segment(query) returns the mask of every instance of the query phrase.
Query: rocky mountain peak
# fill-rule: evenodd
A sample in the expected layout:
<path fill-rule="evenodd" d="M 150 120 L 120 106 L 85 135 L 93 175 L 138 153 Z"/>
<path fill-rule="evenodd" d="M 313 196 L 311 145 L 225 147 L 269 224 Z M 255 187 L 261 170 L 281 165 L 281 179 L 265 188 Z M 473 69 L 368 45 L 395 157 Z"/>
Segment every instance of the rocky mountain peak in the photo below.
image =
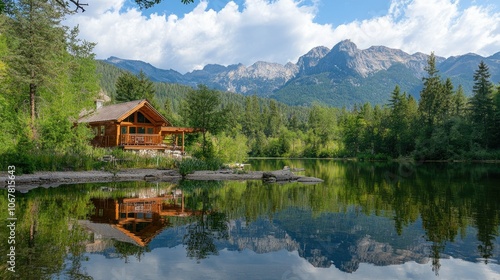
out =
<path fill-rule="evenodd" d="M 122 62 L 124 60 L 114 56 L 112 56 L 110 57 L 105 61 L 108 61 L 109 63 L 113 63 L 113 64 Z"/>
<path fill-rule="evenodd" d="M 337 44 L 332 48 L 332 52 L 342 52 L 347 54 L 350 56 L 354 56 L 357 52 L 358 54 L 359 50 L 356 45 L 351 40 L 347 39 L 342 41 Z"/>
<path fill-rule="evenodd" d="M 312 49 L 306 54 L 300 57 L 296 65 L 297 65 L 300 74 L 305 73 L 306 73 L 312 68 L 316 66 L 320 60 L 326 56 L 330 51 L 330 49 L 326 47 L 322 46 L 318 47 L 316 47 Z"/>
<path fill-rule="evenodd" d="M 244 94 L 257 94 L 261 96 L 270 97 L 291 105 L 306 105 L 318 100 L 336 106 L 349 106 L 355 103 L 373 102 L 373 104 L 386 102 L 395 85 L 400 85 L 402 89 L 416 97 L 421 89 L 429 54 L 419 53 L 409 54 L 401 50 L 382 46 L 373 46 L 366 49 L 359 49 L 351 40 L 343 40 L 330 49 L 323 46 L 315 47 L 299 58 L 296 64 L 290 62 L 285 65 L 262 61 L 246 66 L 240 63 L 226 66 L 215 64 L 206 65 L 202 70 L 195 70 L 184 75 L 172 70 L 157 69 L 148 63 L 111 57 L 104 61 L 135 73 L 143 70 L 148 77 L 155 81 L 178 83 L 193 86 L 204 84 L 212 88 Z M 462 85 L 466 94 L 470 94 L 473 85 L 472 76 L 480 61 L 484 60 L 489 66 L 493 81 L 500 81 L 500 52 L 485 58 L 475 54 L 468 54 L 445 58 L 436 56 L 436 63 L 442 77 L 451 78 L 454 85 Z"/>
<path fill-rule="evenodd" d="M 364 78 L 383 70 L 387 70 L 398 63 L 414 70 L 417 75 L 420 75 L 428 57 L 420 53 L 412 55 L 398 49 L 394 49 L 383 46 L 373 46 L 367 49 L 362 50 L 358 49 L 354 43 L 349 40 L 344 40 L 333 47 L 331 51 L 318 63 L 318 67 L 312 72 L 316 73 L 337 71 L 341 71 L 348 75 L 358 75 Z"/>
<path fill-rule="evenodd" d="M 227 70 L 227 67 L 223 66 L 224 65 L 214 64 L 207 64 L 203 69 L 203 71 L 206 71 L 212 73 L 218 73 L 223 72 Z"/>

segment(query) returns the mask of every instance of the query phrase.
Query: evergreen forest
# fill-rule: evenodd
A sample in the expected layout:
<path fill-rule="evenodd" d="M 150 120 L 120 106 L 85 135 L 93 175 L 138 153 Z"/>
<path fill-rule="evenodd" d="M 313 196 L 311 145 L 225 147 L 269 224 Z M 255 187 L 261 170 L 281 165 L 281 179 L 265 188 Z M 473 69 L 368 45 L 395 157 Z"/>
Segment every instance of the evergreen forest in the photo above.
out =
<path fill-rule="evenodd" d="M 437 69 L 434 54 L 429 56 L 426 74 L 422 79 L 423 88 L 418 94 L 403 92 L 395 84 L 390 99 L 381 104 L 353 104 L 351 108 L 335 108 L 318 102 L 309 107 L 284 105 L 276 100 L 217 91 L 202 85 L 195 89 L 175 84 L 153 83 L 142 73 L 136 76 L 96 60 L 93 51 L 94 43 L 80 40 L 78 36 L 78 28 L 71 29 L 61 24 L 62 20 L 73 13 L 67 8 L 48 1 L 30 1 L 20 0 L 0 14 L 0 160 L 3 171 L 9 165 L 15 165 L 22 172 L 41 170 L 88 170 L 102 167 L 96 161 L 97 157 L 111 152 L 124 156 L 122 151 L 107 151 L 89 146 L 93 133 L 87 126 L 75 125 L 82 110 L 91 110 L 100 93 L 108 95 L 113 103 L 136 99 L 147 98 L 173 125 L 204 128 L 204 132 L 187 137 L 188 153 L 201 158 L 217 158 L 224 162 L 242 162 L 248 157 L 309 157 L 356 158 L 363 160 L 409 159 L 414 160 L 500 160 L 500 85 L 491 80 L 488 65 L 481 61 L 471 79 L 474 84 L 472 93 L 465 93 L 460 85 L 453 85 L 450 79 L 442 79 Z"/>

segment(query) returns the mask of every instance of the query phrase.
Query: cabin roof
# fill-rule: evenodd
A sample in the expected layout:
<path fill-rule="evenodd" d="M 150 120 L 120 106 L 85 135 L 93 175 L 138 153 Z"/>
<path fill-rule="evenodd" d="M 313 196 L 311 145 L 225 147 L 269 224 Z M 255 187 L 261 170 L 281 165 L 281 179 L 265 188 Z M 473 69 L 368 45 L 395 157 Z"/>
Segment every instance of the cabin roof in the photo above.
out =
<path fill-rule="evenodd" d="M 170 125 L 167 119 L 158 112 L 150 103 L 147 99 L 141 99 L 122 103 L 104 106 L 80 118 L 78 122 L 81 123 L 89 123 L 109 121 L 123 121 L 127 117 L 133 113 L 139 110 L 144 113 L 155 122 L 162 122 Z"/>
<path fill-rule="evenodd" d="M 109 238 L 114 239 L 118 241 L 125 242 L 138 246 L 143 246 L 146 244 L 140 244 L 143 242 L 138 242 L 137 238 L 132 238 L 124 232 L 124 230 L 119 228 L 116 226 L 104 223 L 96 223 L 86 220 L 79 220 L 78 222 L 80 225 L 85 227 L 104 238 Z"/>

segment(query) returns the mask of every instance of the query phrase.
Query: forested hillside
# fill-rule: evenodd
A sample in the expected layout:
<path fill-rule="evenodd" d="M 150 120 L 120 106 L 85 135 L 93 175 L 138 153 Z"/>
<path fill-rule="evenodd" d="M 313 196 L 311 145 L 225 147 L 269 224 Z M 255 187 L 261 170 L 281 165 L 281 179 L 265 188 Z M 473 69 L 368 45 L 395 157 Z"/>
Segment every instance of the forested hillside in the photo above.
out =
<path fill-rule="evenodd" d="M 345 40 L 338 43 L 331 49 L 324 47 L 317 47 L 299 58 L 296 64 L 290 62 L 285 65 L 269 62 L 257 62 L 249 66 L 238 64 L 225 66 L 216 64 L 209 64 L 202 69 L 182 74 L 174 70 L 164 70 L 142 61 L 111 57 L 102 61 L 138 75 L 141 70 L 153 81 L 182 84 L 194 87 L 199 84 L 204 84 L 211 88 L 249 95 L 272 98 L 288 105 L 298 105 L 309 106 L 316 102 L 330 106 L 351 108 L 355 104 L 371 103 L 373 105 L 385 104 L 395 84 L 418 100 L 422 85 L 421 81 L 425 74 L 425 66 L 429 55 L 421 53 L 409 54 L 401 50 L 380 46 L 373 46 L 367 49 L 359 49 L 351 40 Z M 471 78 L 478 64 L 483 61 L 489 66 L 492 81 L 500 82 L 500 53 L 487 57 L 471 53 L 447 58 L 436 56 L 436 67 L 444 79 L 450 78 L 455 87 L 461 84 L 466 96 L 471 97 L 474 82 Z"/>
<path fill-rule="evenodd" d="M 93 148 L 89 143 L 94 134 L 88 127 L 76 124 L 82 110 L 91 110 L 101 90 L 107 93 L 113 102 L 147 98 L 176 126 L 187 126 L 201 128 L 201 133 L 187 137 L 187 151 L 193 155 L 208 158 L 218 158 L 225 162 L 242 161 L 248 156 L 299 157 L 350 157 L 383 159 L 405 157 L 427 160 L 472 159 L 500 159 L 500 86 L 492 81 L 489 65 L 482 60 L 468 79 L 473 86 L 471 95 L 467 97 L 461 86 L 441 77 L 434 54 L 429 55 L 418 95 L 400 89 L 405 85 L 384 75 L 372 76 L 370 83 L 373 88 L 391 85 L 392 91 L 387 93 L 390 98 L 377 97 L 383 105 L 374 106 L 350 95 L 344 97 L 354 105 L 346 109 L 314 103 L 310 106 L 288 106 L 275 100 L 218 91 L 202 85 L 197 88 L 167 83 L 153 83 L 141 72 L 137 76 L 95 60 L 92 51 L 95 44 L 78 40 L 78 29 L 69 29 L 61 25 L 61 19 L 68 11 L 46 1 L 16 1 L 16 7 L 0 15 L 0 161 L 4 171 L 8 165 L 16 165 L 18 171 L 84 169 L 101 168 L 103 164 L 95 160 L 102 154 L 122 152 Z M 305 81 L 303 87 L 314 95 L 318 84 L 309 84 Z M 341 84 L 347 92 L 354 80 L 346 80 Z M 299 105 L 310 102 L 297 98 L 288 102 Z"/>
<path fill-rule="evenodd" d="M 161 105 L 158 108 L 162 113 L 167 114 L 171 111 L 177 115 L 179 115 L 182 109 L 182 102 L 193 88 L 189 86 L 179 84 L 162 82 L 153 82 L 156 103 Z M 256 101 L 262 108 L 268 107 L 271 102 L 274 102 L 280 109 L 284 117 L 289 117 L 293 116 L 299 121 L 303 123 L 307 121 L 308 107 L 296 106 L 289 106 L 269 99 L 256 96 L 245 96 L 241 94 L 237 94 L 230 92 L 219 91 L 221 100 L 221 106 L 226 107 L 230 105 L 239 108 L 244 108 L 246 103 L 249 98 Z M 105 93 L 112 98 L 112 102 L 116 102 L 116 83 L 119 77 L 127 71 L 101 61 L 96 61 L 97 65 L 97 72 L 100 79 L 101 86 Z"/>
<path fill-rule="evenodd" d="M 473 76 L 469 78 L 474 86 L 472 96 L 467 98 L 461 86 L 456 87 L 449 79 L 442 79 L 436 66 L 436 58 L 431 54 L 426 69 L 426 75 L 419 85 L 418 96 L 403 92 L 398 82 L 380 75 L 370 83 L 376 88 L 379 84 L 392 84 L 394 89 L 388 93 L 391 99 L 379 101 L 385 105 L 373 106 L 369 103 L 360 103 L 355 100 L 348 100 L 356 105 L 349 109 L 332 107 L 318 104 L 306 107 L 300 106 L 288 106 L 270 99 L 217 91 L 220 98 L 220 106 L 228 111 L 223 122 L 230 124 L 222 133 L 245 142 L 250 156 L 317 157 L 361 157 L 383 159 L 401 157 L 412 157 L 428 160 L 457 159 L 498 159 L 500 154 L 496 151 L 500 146 L 495 127 L 500 125 L 500 100 L 497 87 L 491 82 L 488 66 L 481 62 Z M 159 104 L 164 104 L 161 109 L 163 113 L 180 125 L 188 125 L 187 118 L 182 116 L 184 110 L 183 103 L 187 96 L 198 91 L 186 86 L 164 83 L 154 83 L 155 97 Z M 213 135 L 213 144 L 216 150 L 219 142 L 218 135 Z M 313 96 L 316 87 L 307 85 Z M 298 99 L 289 102 L 303 103 Z M 108 67 L 109 71 L 120 71 Z"/>

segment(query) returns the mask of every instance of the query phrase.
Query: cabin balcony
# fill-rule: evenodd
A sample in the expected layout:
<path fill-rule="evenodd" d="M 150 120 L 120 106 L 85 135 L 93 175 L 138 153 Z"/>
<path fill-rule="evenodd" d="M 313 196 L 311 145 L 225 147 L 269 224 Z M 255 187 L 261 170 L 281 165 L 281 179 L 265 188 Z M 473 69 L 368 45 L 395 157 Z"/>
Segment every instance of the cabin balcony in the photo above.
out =
<path fill-rule="evenodd" d="M 163 141 L 164 137 L 160 135 L 156 134 L 124 134 L 120 136 L 119 146 L 121 146 L 125 149 L 165 149 L 167 148 Z"/>

